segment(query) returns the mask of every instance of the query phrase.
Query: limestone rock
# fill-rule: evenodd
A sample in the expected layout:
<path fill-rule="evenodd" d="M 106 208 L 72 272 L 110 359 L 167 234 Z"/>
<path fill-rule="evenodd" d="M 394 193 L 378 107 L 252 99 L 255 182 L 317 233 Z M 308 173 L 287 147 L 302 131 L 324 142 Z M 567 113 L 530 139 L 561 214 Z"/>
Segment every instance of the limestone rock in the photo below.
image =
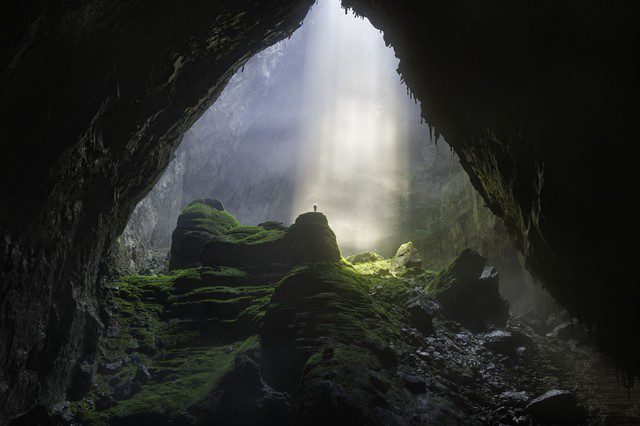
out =
<path fill-rule="evenodd" d="M 222 209 L 222 203 L 218 200 L 207 199 L 193 201 L 185 208 L 179 217 L 176 228 L 172 234 L 171 255 L 169 269 L 176 269 L 200 266 L 200 252 L 204 244 L 214 237 L 241 225 L 235 218 Z"/>
<path fill-rule="evenodd" d="M 262 425 L 273 424 L 276 418 L 278 424 L 288 424 L 293 423 L 293 414 L 288 395 L 274 390 L 263 381 L 259 365 L 252 359 L 246 355 L 240 355 L 235 360 L 235 365 L 232 370 L 223 376 L 216 391 L 217 395 L 214 404 L 213 424 L 244 425 Z"/>
<path fill-rule="evenodd" d="M 98 372 L 102 374 L 114 374 L 118 372 L 123 366 L 123 364 L 122 360 L 117 360 L 110 362 L 106 362 L 104 361 L 99 363 L 98 368 Z"/>
<path fill-rule="evenodd" d="M 95 401 L 95 407 L 96 411 L 101 411 L 106 410 L 115 406 L 118 405 L 118 401 L 117 401 L 110 395 L 106 395 L 101 397 Z"/>
<path fill-rule="evenodd" d="M 570 322 L 563 322 L 554 328 L 551 332 L 547 333 L 547 337 L 552 337 L 557 338 L 563 340 L 574 340 L 581 341 L 587 338 L 588 336 L 587 332 L 584 327 L 579 324 L 574 324 Z"/>
<path fill-rule="evenodd" d="M 335 235 L 329 226 L 327 218 L 324 214 L 317 212 L 308 212 L 300 215 L 289 229 L 286 236 L 288 249 L 293 263 L 328 261 L 339 261 L 341 257 Z"/>
<path fill-rule="evenodd" d="M 151 375 L 147 368 L 144 364 L 139 364 L 134 377 L 134 381 L 135 381 L 141 384 L 144 384 L 150 380 L 151 376 Z"/>
<path fill-rule="evenodd" d="M 269 221 L 258 224 L 258 227 L 261 227 L 268 230 L 281 230 L 283 231 L 287 229 L 287 228 L 282 222 L 278 221 Z"/>
<path fill-rule="evenodd" d="M 557 424 L 576 424 L 581 422 L 585 417 L 585 412 L 577 404 L 577 400 L 571 392 L 564 390 L 553 389 L 534 399 L 526 407 L 526 412 L 539 422 Z"/>
<path fill-rule="evenodd" d="M 485 337 L 484 345 L 495 352 L 509 356 L 513 356 L 517 354 L 519 348 L 525 348 L 529 349 L 534 346 L 531 338 L 523 333 L 518 331 L 496 330 L 487 334 Z"/>
<path fill-rule="evenodd" d="M 260 227 L 240 227 L 227 231 L 212 239 L 203 246 L 200 257 L 203 265 L 210 266 L 222 266 L 241 267 L 278 264 L 291 266 L 302 262 L 319 262 L 323 261 L 336 262 L 341 258 L 335 235 L 329 226 L 327 218 L 321 213 L 310 212 L 300 215 L 292 226 L 285 230 L 271 225 L 266 228 Z"/>
<path fill-rule="evenodd" d="M 113 397 L 116 400 L 124 400 L 129 399 L 139 391 L 141 387 L 141 385 L 138 381 L 134 380 L 128 380 L 122 383 L 121 383 L 114 388 Z"/>
<path fill-rule="evenodd" d="M 74 415 L 71 410 L 69 401 L 65 401 L 59 403 L 52 406 L 50 410 L 50 415 L 53 422 L 56 426 L 72 425 L 76 424 L 75 420 Z"/>
<path fill-rule="evenodd" d="M 405 307 L 409 315 L 410 324 L 424 334 L 429 334 L 433 333 L 433 321 L 432 323 L 433 314 L 431 306 L 427 302 L 423 294 L 418 293 L 409 298 L 405 304 Z"/>
<path fill-rule="evenodd" d="M 93 381 L 93 365 L 86 363 L 82 363 L 77 365 L 72 376 L 70 386 L 68 392 L 67 392 L 70 399 L 74 401 L 81 399 L 83 395 L 90 391 Z"/>
<path fill-rule="evenodd" d="M 402 377 L 402 381 L 405 387 L 411 392 L 415 394 L 421 394 L 427 392 L 427 385 L 426 381 L 422 378 L 414 375 L 405 375 Z"/>
<path fill-rule="evenodd" d="M 421 264 L 422 262 L 418 251 L 414 246 L 412 242 L 407 242 L 399 247 L 391 263 L 390 272 L 396 276 L 410 276 L 419 274 L 421 271 Z"/>
<path fill-rule="evenodd" d="M 498 290 L 499 278 L 497 271 L 492 267 L 485 267 L 486 259 L 471 249 L 466 249 L 444 270 L 440 273 L 434 285 L 438 293 L 436 297 L 447 315 L 473 330 L 484 330 L 490 324 L 501 326 L 505 325 L 509 316 L 509 309 L 508 302 L 501 297 Z"/>

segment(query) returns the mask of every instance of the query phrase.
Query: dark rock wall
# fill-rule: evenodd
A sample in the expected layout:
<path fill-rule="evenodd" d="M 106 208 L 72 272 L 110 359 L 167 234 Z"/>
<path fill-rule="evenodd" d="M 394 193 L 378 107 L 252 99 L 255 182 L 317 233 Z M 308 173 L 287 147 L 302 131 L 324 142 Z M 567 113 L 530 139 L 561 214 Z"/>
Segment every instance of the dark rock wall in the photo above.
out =
<path fill-rule="evenodd" d="M 7 134 L 20 135 L 20 142 L 2 148 L 6 166 L 0 169 L 0 390 L 0 419 L 15 415 L 35 404 L 57 402 L 65 393 L 74 363 L 85 356 L 84 347 L 90 348 L 99 327 L 100 291 L 96 285 L 100 259 L 123 229 L 132 210 L 164 169 L 180 136 L 216 98 L 232 74 L 253 54 L 290 34 L 301 22 L 311 1 L 296 1 L 167 3 L 147 5 L 140 2 L 98 1 L 87 3 L 11 2 L 2 6 L 0 109 Z"/>
<path fill-rule="evenodd" d="M 631 1 L 553 2 L 468 1 L 422 2 L 408 9 L 404 3 L 379 0 L 346 0 L 342 2 L 369 18 L 393 46 L 401 62 L 399 71 L 422 105 L 423 115 L 459 154 L 462 164 L 489 207 L 502 218 L 531 269 L 541 278 L 554 297 L 582 320 L 595 326 L 600 345 L 617 359 L 618 364 L 638 373 L 640 312 L 637 308 L 640 284 L 624 265 L 633 264 L 635 242 L 640 234 L 632 199 L 638 178 L 633 142 L 637 137 L 633 117 L 637 112 L 638 83 L 639 3 Z"/>
<path fill-rule="evenodd" d="M 1 7 L 0 108 L 5 134 L 19 135 L 19 141 L 2 147 L 6 167 L 0 169 L 0 411 L 6 419 L 40 402 L 56 402 L 65 391 L 74 364 L 99 328 L 96 279 L 100 258 L 123 229 L 132 210 L 164 169 L 179 137 L 217 97 L 228 78 L 248 57 L 293 31 L 310 5 L 309 1 L 239 1 L 144 4 L 138 1 L 103 0 L 86 3 L 9 1 Z M 598 326 L 601 344 L 621 365 L 637 373 L 639 354 L 638 276 L 633 271 L 635 252 L 631 249 L 639 234 L 634 206 L 638 174 L 632 147 L 635 134 L 639 3 L 632 1 L 513 2 L 505 0 L 404 3 L 388 0 L 344 0 L 382 29 L 402 62 L 399 70 L 422 105 L 424 115 L 457 151 L 474 184 L 492 210 L 501 217 L 529 263 L 558 300 L 583 319 Z"/>

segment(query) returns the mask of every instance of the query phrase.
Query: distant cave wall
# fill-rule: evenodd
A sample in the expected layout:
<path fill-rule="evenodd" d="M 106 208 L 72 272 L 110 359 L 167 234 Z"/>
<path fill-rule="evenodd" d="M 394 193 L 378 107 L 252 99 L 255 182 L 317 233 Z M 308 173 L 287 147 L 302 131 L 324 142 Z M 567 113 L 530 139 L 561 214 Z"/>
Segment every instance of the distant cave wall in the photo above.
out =
<path fill-rule="evenodd" d="M 257 224 L 266 220 L 288 220 L 290 202 L 291 176 L 286 176 L 288 169 L 282 164 L 294 161 L 288 159 L 295 148 L 295 141 L 286 133 L 296 124 L 285 119 L 266 127 L 270 121 L 261 115 L 266 109 L 272 112 L 274 103 L 283 97 L 297 98 L 301 94 L 291 83 L 292 77 L 304 62 L 302 29 L 298 29 L 291 37 L 268 48 L 252 57 L 230 80 L 218 99 L 185 133 L 173 159 L 149 193 L 136 206 L 112 254 L 114 273 L 145 273 L 159 270 L 163 254 L 168 255 L 171 244 L 171 236 L 181 211 L 192 200 L 202 198 L 221 198 L 228 210 L 244 224 Z M 255 130 L 255 122 L 259 123 L 260 133 Z"/>
<path fill-rule="evenodd" d="M 399 71 L 422 105 L 423 114 L 459 155 L 465 170 L 491 210 L 504 220 L 507 229 L 533 272 L 541 279 L 553 296 L 576 316 L 594 328 L 601 348 L 616 359 L 618 366 L 633 374 L 640 373 L 640 310 L 636 309 L 640 290 L 640 279 L 628 265 L 633 265 L 640 231 L 634 202 L 637 191 L 638 171 L 635 146 L 640 44 L 640 3 L 631 0 L 580 2 L 527 1 L 521 2 L 460 0 L 448 2 L 425 1 L 406 9 L 405 3 L 382 0 L 342 0 L 381 29 L 401 60 Z"/>
<path fill-rule="evenodd" d="M 421 253 L 424 267 L 435 270 L 442 269 L 466 248 L 472 248 L 488 258 L 489 263 L 497 268 L 500 274 L 500 291 L 510 302 L 511 312 L 517 316 L 531 311 L 546 314 L 555 307 L 549 305 L 545 293 L 526 270 L 519 254 L 502 221 L 485 205 L 484 201 L 472 185 L 457 156 L 446 143 L 432 141 L 423 147 L 423 161 L 413 165 L 409 178 L 409 186 L 405 207 L 400 214 L 401 232 L 395 239 L 389 241 L 394 249 L 402 242 L 412 240 Z"/>
<path fill-rule="evenodd" d="M 30 2 L 11 1 L 3 5 L 1 17 L 0 110 L 6 134 L 19 135 L 21 141 L 3 146 L 4 165 L 0 173 L 0 423 L 35 405 L 55 402 L 64 397 L 77 360 L 90 361 L 101 322 L 103 291 L 96 283 L 101 259 L 123 229 L 135 205 L 148 192 L 168 162 L 179 138 L 216 98 L 234 71 L 256 52 L 289 35 L 304 17 L 312 1 L 227 1 L 167 2 L 148 5 L 138 1 L 97 1 L 88 3 Z"/>

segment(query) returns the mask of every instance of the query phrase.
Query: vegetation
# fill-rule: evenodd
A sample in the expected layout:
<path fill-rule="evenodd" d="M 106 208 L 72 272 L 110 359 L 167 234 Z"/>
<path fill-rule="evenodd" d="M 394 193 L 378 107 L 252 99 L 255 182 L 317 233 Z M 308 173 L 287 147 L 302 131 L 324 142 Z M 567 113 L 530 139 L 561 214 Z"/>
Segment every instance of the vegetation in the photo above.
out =
<path fill-rule="evenodd" d="M 231 243 L 240 244 L 259 244 L 271 242 L 281 239 L 284 235 L 286 231 L 279 229 L 268 229 L 258 226 L 241 226 L 228 230 L 218 238 L 218 240 Z"/>
<path fill-rule="evenodd" d="M 173 271 L 166 275 L 147 276 L 133 275 L 120 278 L 114 285 L 114 301 L 117 305 L 117 312 L 113 321 L 119 331 L 104 340 L 101 350 L 101 364 L 118 363 L 123 365 L 115 371 L 106 371 L 99 366 L 92 391 L 74 407 L 81 420 L 90 424 L 106 424 L 119 419 L 135 419 L 137 415 L 147 416 L 182 413 L 193 410 L 210 398 L 223 374 L 231 368 L 236 355 L 255 349 L 259 343 L 256 334 L 269 301 L 274 285 L 239 285 L 247 276 L 246 272 L 231 268 L 193 268 Z M 108 409 L 96 410 L 95 404 L 105 395 L 118 392 L 118 387 L 127 385 L 135 389 L 133 395 L 121 397 Z M 151 379 L 142 386 L 133 383 L 139 365 L 144 365 L 151 373 Z"/>

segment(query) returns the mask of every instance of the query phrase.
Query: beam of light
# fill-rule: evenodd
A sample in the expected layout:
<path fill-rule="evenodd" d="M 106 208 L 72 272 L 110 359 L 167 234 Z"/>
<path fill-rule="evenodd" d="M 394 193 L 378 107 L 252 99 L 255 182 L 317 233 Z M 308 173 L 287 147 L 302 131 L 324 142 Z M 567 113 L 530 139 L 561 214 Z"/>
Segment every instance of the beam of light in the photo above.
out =
<path fill-rule="evenodd" d="M 398 210 L 408 182 L 403 173 L 406 169 L 405 134 L 408 97 L 396 71 L 398 62 L 391 48 L 385 45 L 382 34 L 367 21 L 342 10 L 339 0 L 320 0 L 311 11 L 305 23 L 310 30 L 303 79 L 304 85 L 299 136 L 299 170 L 291 216 L 292 221 L 301 212 L 310 210 L 316 202 L 319 210 L 327 215 L 344 253 L 376 248 L 384 239 L 396 232 Z M 411 101 L 412 115 L 417 120 L 411 124 L 419 127 L 418 108 Z"/>

